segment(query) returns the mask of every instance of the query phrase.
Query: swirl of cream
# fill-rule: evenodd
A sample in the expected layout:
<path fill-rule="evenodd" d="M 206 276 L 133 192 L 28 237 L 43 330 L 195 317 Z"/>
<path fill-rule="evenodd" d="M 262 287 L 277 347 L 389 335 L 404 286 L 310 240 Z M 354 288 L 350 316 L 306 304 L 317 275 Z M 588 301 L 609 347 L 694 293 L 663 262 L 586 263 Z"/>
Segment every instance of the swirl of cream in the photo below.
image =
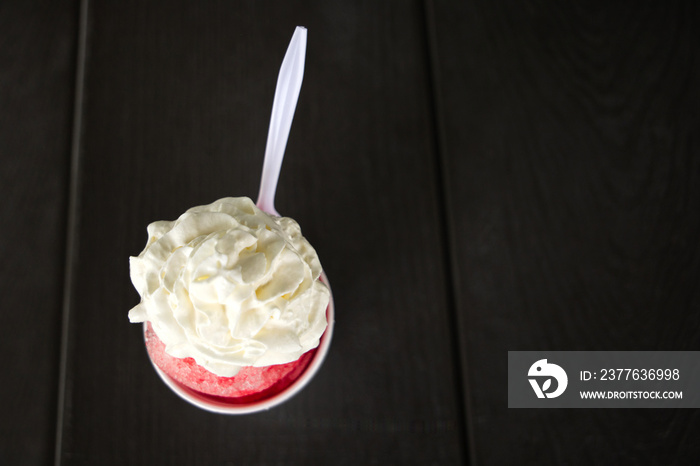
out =
<path fill-rule="evenodd" d="M 246 197 L 221 199 L 209 205 L 192 207 L 175 221 L 157 221 L 148 226 L 148 243 L 139 256 L 130 258 L 131 279 L 142 301 L 128 313 L 131 322 L 149 321 L 158 337 L 166 344 L 166 353 L 178 358 L 192 357 L 199 365 L 219 376 L 232 377 L 243 366 L 265 366 L 295 361 L 305 352 L 316 347 L 327 325 L 325 312 L 331 298 L 328 289 L 319 279 L 322 269 L 315 250 L 301 234 L 300 226 L 291 218 L 270 216 L 256 207 L 252 200 Z"/>

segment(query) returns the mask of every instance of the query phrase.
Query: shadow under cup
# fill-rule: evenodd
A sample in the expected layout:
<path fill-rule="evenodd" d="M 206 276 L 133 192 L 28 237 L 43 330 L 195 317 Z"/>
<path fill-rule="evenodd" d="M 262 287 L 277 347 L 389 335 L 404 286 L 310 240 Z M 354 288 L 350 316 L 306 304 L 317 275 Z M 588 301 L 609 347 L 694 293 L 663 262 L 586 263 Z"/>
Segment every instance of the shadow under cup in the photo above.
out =
<path fill-rule="evenodd" d="M 286 401 L 302 390 L 306 386 L 319 370 L 328 352 L 332 337 L 334 321 L 334 305 L 332 291 L 326 313 L 328 325 L 320 340 L 318 347 L 307 352 L 300 357 L 310 359 L 303 370 L 290 382 L 286 383 L 284 387 L 265 391 L 256 396 L 237 398 L 229 398 L 206 394 L 192 389 L 173 379 L 157 366 L 149 354 L 149 359 L 157 373 L 169 388 L 184 400 L 200 408 L 211 412 L 223 414 L 244 414 L 265 411 Z M 148 322 L 144 322 L 144 338 L 146 339 L 149 331 Z M 321 281 L 331 290 L 324 272 L 321 277 Z"/>

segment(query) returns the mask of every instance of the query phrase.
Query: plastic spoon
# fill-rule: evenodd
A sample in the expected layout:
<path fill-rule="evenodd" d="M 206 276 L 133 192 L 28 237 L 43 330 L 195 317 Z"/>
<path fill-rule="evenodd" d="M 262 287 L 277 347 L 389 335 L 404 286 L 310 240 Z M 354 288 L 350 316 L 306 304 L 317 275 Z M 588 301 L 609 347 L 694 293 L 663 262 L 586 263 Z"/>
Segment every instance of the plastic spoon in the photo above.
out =
<path fill-rule="evenodd" d="M 280 216 L 274 207 L 274 199 L 285 150 L 302 83 L 304 71 L 307 36 L 306 28 L 297 26 L 291 40 L 281 66 L 275 92 L 262 173 L 260 189 L 257 202 L 258 208 L 271 215 Z M 330 288 L 327 276 L 322 271 L 322 281 Z M 332 320 L 329 324 L 328 331 L 332 331 Z M 331 295 L 331 309 L 333 306 L 333 300 Z"/>
<path fill-rule="evenodd" d="M 282 162 L 303 79 L 307 37 L 307 29 L 299 25 L 295 30 L 282 63 L 279 74 L 274 98 L 263 167 L 261 182 L 257 205 L 261 210 L 276 216 L 280 216 L 274 207 L 274 199 Z"/>

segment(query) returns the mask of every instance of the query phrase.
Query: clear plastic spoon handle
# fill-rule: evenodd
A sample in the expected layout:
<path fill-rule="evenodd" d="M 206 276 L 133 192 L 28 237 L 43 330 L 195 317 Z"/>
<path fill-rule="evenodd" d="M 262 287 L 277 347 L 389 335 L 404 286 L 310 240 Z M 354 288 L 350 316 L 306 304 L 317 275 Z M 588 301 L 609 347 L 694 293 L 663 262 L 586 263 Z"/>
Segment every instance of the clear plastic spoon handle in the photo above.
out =
<path fill-rule="evenodd" d="M 257 204 L 260 209 L 268 213 L 279 216 L 274 207 L 274 199 L 281 166 L 303 78 L 305 59 L 307 35 L 306 28 L 298 26 L 295 30 L 280 69 L 273 104 L 260 187 Z"/>

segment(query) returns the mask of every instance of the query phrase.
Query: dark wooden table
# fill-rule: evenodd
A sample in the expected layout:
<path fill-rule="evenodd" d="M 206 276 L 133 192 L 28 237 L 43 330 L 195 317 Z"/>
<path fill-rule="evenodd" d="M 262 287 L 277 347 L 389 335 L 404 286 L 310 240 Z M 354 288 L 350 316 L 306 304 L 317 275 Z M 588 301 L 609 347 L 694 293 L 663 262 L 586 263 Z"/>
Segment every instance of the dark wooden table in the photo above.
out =
<path fill-rule="evenodd" d="M 697 2 L 606 2 L 594 7 L 554 1 L 500 2 L 481 1 L 124 2 L 0 1 L 0 152 L 1 206 L 0 344 L 2 349 L 0 464 L 249 464 L 253 465 L 524 464 L 697 464 L 700 417 L 696 410 L 516 410 L 506 408 L 508 350 L 700 350 L 700 98 Z M 235 417 L 208 414 L 181 401 L 155 376 L 144 350 L 140 326 L 128 323 L 127 312 L 139 299 L 129 280 L 128 259 L 144 247 L 148 222 L 175 218 L 187 208 L 226 196 L 256 196 L 278 66 L 296 24 L 309 28 L 305 78 L 278 189 L 277 210 L 297 219 L 320 256 L 333 285 L 337 310 L 336 332 L 329 357 L 313 382 L 290 402 L 263 414 Z"/>

